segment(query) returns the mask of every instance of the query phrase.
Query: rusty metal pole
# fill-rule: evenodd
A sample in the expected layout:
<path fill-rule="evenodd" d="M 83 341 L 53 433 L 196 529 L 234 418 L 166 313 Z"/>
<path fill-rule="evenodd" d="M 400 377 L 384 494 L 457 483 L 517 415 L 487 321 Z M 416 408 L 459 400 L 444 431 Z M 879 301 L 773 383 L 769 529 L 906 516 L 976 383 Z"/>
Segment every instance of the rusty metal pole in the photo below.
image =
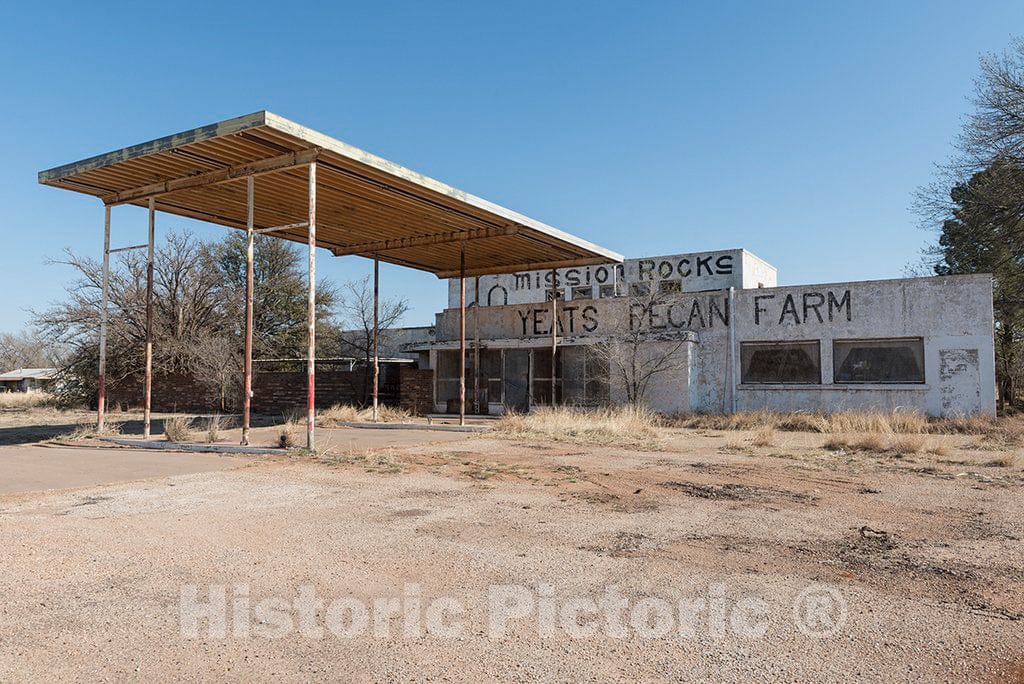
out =
<path fill-rule="evenodd" d="M 552 268 L 551 275 L 552 286 L 551 295 L 551 312 L 552 316 L 551 341 L 552 345 L 551 356 L 551 405 L 555 407 L 556 401 L 556 367 L 557 345 L 557 330 L 558 326 L 557 309 L 557 271 Z"/>
<path fill-rule="evenodd" d="M 378 401 L 379 397 L 379 258 L 375 252 L 374 257 L 373 314 L 373 422 L 377 422 L 379 417 Z"/>
<path fill-rule="evenodd" d="M 246 299 L 245 322 L 244 359 L 244 386 L 242 428 L 241 445 L 249 445 L 250 418 L 252 391 L 252 368 L 254 301 L 254 177 L 250 175 L 247 179 L 247 219 L 246 228 L 247 232 L 246 251 Z"/>
<path fill-rule="evenodd" d="M 479 313 L 480 277 L 476 275 L 475 282 L 473 322 L 474 334 L 474 384 L 473 401 L 474 413 L 479 415 L 483 413 L 480 404 L 480 348 L 479 325 Z"/>
<path fill-rule="evenodd" d="M 465 397 L 466 393 L 465 372 L 466 348 L 465 303 L 465 244 L 463 240 L 460 244 L 460 330 L 459 341 L 460 345 L 459 370 L 460 414 L 459 419 L 460 426 L 465 425 Z"/>
<path fill-rule="evenodd" d="M 145 366 L 144 389 L 144 414 L 143 439 L 150 438 L 151 425 L 152 365 L 153 343 L 153 296 L 154 262 L 155 208 L 155 198 L 151 197 L 148 203 L 148 230 L 146 304 L 145 335 Z"/>
<path fill-rule="evenodd" d="M 315 275 L 316 223 L 316 174 L 317 164 L 314 162 L 309 165 L 308 190 L 308 307 L 307 315 L 308 321 L 307 412 L 307 448 L 311 451 L 315 449 L 314 425 L 315 416 Z"/>
<path fill-rule="evenodd" d="M 104 211 L 104 235 L 101 306 L 100 315 L 98 379 L 97 433 L 103 433 L 105 424 L 105 407 L 106 345 L 108 318 L 109 281 L 110 231 L 111 206 L 105 204 Z"/>

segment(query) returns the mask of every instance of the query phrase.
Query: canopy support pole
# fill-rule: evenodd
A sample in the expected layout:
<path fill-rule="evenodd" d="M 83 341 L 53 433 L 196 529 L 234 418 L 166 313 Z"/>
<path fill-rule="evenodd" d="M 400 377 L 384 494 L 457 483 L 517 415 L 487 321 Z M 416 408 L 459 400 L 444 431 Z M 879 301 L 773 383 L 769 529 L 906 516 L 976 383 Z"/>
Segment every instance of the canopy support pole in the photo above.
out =
<path fill-rule="evenodd" d="M 307 315 L 308 321 L 307 411 L 307 449 L 313 451 L 315 447 L 314 427 L 315 415 L 315 302 L 316 295 L 315 276 L 316 222 L 316 177 L 317 163 L 309 163 L 308 184 L 308 307 Z"/>
<path fill-rule="evenodd" d="M 110 230 L 111 208 L 108 204 L 104 206 L 104 240 L 102 274 L 102 292 L 100 318 L 99 346 L 98 385 L 97 418 L 97 433 L 103 433 L 105 428 L 106 366 L 106 344 L 108 320 L 110 237 Z"/>
<path fill-rule="evenodd" d="M 148 236 L 147 259 L 146 294 L 145 343 L 144 407 L 143 439 L 149 439 L 151 430 L 152 369 L 153 341 L 153 296 L 154 262 L 155 208 L 155 198 L 151 197 L 148 201 Z"/>
<path fill-rule="evenodd" d="M 373 422 L 377 422 L 379 418 L 379 409 L 378 405 L 379 395 L 379 258 L 375 252 L 374 257 L 373 311 L 373 417 L 372 415 Z"/>
<path fill-rule="evenodd" d="M 474 341 L 474 388 L 473 401 L 474 413 L 478 415 L 485 413 L 481 410 L 480 401 L 480 352 L 479 319 L 480 277 L 476 275 L 474 286 L 475 290 L 474 295 L 474 311 L 473 315 Z"/>
<path fill-rule="evenodd" d="M 551 311 L 552 317 L 551 340 L 551 371 L 550 375 L 551 385 L 551 407 L 556 406 L 556 369 L 557 347 L 557 330 L 558 326 L 557 309 L 557 296 L 558 292 L 557 283 L 557 270 L 551 269 L 551 281 L 552 285 L 551 296 Z"/>
<path fill-rule="evenodd" d="M 465 256 L 465 241 L 460 243 L 460 325 L 459 348 L 460 352 L 459 371 L 460 412 L 459 417 L 459 426 L 465 425 L 465 410 L 466 388 L 465 368 L 466 354 L 466 319 Z"/>
<path fill-rule="evenodd" d="M 252 370 L 254 299 L 254 176 L 248 176 L 247 181 L 246 290 L 244 357 L 244 386 L 242 428 L 241 445 L 249 445 L 250 418 L 252 391 Z"/>

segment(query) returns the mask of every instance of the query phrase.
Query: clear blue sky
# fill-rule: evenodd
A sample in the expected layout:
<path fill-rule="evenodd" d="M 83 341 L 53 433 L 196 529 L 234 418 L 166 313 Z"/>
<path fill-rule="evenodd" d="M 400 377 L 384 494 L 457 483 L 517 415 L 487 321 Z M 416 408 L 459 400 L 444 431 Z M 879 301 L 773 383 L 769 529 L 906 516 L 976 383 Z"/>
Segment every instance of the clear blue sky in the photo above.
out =
<path fill-rule="evenodd" d="M 914 188 L 931 180 L 934 164 L 946 158 L 965 112 L 980 53 L 1002 50 L 1024 26 L 1024 3 L 1010 2 L 682 3 L 633 2 L 397 3 L 264 3 L 14 3 L 6 7 L 0 42 L 3 160 L 0 169 L 4 258 L 0 271 L 0 331 L 18 330 L 29 318 L 28 312 L 60 297 L 70 272 L 44 262 L 66 247 L 99 256 L 103 213 L 97 199 L 37 185 L 40 169 L 264 108 L 632 257 L 743 246 L 778 266 L 781 284 L 898 277 L 928 238 L 909 209 Z M 383 270 L 384 293 L 403 291 L 414 305 L 406 324 L 429 323 L 446 296 L 443 284 L 429 275 L 388 267 Z M 114 244 L 144 242 L 144 212 L 121 208 L 114 213 Z M 321 255 L 318 274 L 339 281 L 367 274 L 367 261 Z M 157 232 L 188 223 L 160 215 Z M 196 225 L 203 236 L 227 229 Z"/>

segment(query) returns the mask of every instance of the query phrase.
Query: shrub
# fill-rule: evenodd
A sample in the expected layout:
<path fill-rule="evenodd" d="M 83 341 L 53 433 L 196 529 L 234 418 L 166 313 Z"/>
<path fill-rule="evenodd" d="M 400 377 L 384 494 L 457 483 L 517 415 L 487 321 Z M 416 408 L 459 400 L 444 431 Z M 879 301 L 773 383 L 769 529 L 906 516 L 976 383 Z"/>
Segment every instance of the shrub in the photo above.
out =
<path fill-rule="evenodd" d="M 191 434 L 192 422 L 191 418 L 184 416 L 173 416 L 164 420 L 164 433 L 166 441 L 177 442 L 184 442 L 189 440 Z"/>
<path fill-rule="evenodd" d="M 751 442 L 753 446 L 764 447 L 769 447 L 774 445 L 775 441 L 775 429 L 772 427 L 764 427 L 756 432 Z"/>
<path fill-rule="evenodd" d="M 207 443 L 215 444 L 221 439 L 221 431 L 227 427 L 225 419 L 219 414 L 208 417 L 206 424 L 206 439 Z"/>

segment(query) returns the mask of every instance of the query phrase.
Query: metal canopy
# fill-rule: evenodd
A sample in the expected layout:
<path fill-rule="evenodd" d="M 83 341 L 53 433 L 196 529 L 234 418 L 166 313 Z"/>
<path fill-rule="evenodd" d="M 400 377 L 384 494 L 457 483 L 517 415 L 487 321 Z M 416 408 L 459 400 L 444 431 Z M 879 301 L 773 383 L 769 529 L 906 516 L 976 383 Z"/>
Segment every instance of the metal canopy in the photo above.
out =
<path fill-rule="evenodd" d="M 459 277 L 462 244 L 465 250 L 465 276 L 500 273 L 622 261 L 621 255 L 420 174 L 264 110 L 40 172 L 38 182 L 100 197 L 107 205 L 130 204 L 147 207 L 153 197 L 156 210 L 241 229 L 247 226 L 247 177 L 255 177 L 254 228 L 305 244 L 308 240 L 308 175 L 311 161 L 317 165 L 316 244 L 339 256 L 356 254 L 433 273 L 441 278 Z"/>

